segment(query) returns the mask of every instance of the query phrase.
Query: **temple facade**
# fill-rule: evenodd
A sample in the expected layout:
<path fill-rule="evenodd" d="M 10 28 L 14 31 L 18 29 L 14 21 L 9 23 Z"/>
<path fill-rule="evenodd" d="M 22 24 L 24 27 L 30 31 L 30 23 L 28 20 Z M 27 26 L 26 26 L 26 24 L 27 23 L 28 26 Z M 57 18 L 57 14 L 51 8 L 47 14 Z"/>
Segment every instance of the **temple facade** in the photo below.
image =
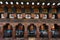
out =
<path fill-rule="evenodd" d="M 0 1 L 0 40 L 60 40 L 60 3 L 58 2 L 56 3 L 52 2 L 54 3 L 48 2 L 18 2 L 14 1 L 13 3 L 13 1 L 9 2 L 9 1 L 4 2 Z"/>

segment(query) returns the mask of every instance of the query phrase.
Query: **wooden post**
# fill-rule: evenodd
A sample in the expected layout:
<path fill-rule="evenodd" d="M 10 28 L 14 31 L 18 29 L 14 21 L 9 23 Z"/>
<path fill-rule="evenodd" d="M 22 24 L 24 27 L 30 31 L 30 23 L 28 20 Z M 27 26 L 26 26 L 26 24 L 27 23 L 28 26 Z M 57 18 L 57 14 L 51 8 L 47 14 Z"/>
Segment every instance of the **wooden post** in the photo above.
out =
<path fill-rule="evenodd" d="M 0 35 L 1 38 L 3 38 L 3 26 L 1 26 Z"/>
<path fill-rule="evenodd" d="M 12 37 L 14 40 L 15 38 L 15 26 L 13 26 Z"/>
<path fill-rule="evenodd" d="M 48 30 L 49 32 L 48 31 L 49 35 L 49 40 L 53 40 L 52 39 L 51 36 L 52 38 L 51 31 L 51 26 L 55 25 L 53 23 L 51 24 L 50 22 Z"/>
<path fill-rule="evenodd" d="M 15 40 L 16 40 L 15 36 L 16 32 L 15 28 L 16 30 L 16 25 L 18 25 L 18 23 L 12 23 L 11 21 L 10 25 L 11 24 L 13 29 L 12 32 L 12 39 Z"/>
<path fill-rule="evenodd" d="M 4 40 L 3 39 L 5 38 L 3 38 L 4 34 L 3 32 L 3 28 L 6 23 L 1 23 L 0 27 L 1 26 L 0 34 L 1 32 L 1 38 L 0 39 Z"/>
<path fill-rule="evenodd" d="M 39 35 L 40 35 L 39 29 L 40 25 L 40 23 L 38 23 L 36 24 L 37 32 L 36 30 L 37 39 L 35 40 L 41 40 Z"/>
<path fill-rule="evenodd" d="M 27 28 L 28 26 L 26 22 L 24 25 L 25 30 L 24 33 L 24 40 L 28 40 L 28 39 L 27 36 L 28 38 L 28 33 Z"/>

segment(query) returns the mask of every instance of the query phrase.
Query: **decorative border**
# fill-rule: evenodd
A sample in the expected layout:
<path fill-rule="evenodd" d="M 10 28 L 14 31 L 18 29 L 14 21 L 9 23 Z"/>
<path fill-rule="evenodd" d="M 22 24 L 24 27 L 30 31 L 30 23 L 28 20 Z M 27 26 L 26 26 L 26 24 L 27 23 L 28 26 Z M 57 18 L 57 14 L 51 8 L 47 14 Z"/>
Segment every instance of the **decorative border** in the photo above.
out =
<path fill-rule="evenodd" d="M 12 4 L 20 5 L 18 4 L 23 5 L 47 5 L 47 6 L 51 5 L 55 5 L 59 6 L 60 4 L 60 3 L 53 3 L 47 2 L 49 3 L 41 2 L 43 3 L 39 2 L 12 2 L 14 1 L 8 2 L 9 1 L 4 2 L 0 1 L 0 4 L 9 4 L 14 5 Z"/>

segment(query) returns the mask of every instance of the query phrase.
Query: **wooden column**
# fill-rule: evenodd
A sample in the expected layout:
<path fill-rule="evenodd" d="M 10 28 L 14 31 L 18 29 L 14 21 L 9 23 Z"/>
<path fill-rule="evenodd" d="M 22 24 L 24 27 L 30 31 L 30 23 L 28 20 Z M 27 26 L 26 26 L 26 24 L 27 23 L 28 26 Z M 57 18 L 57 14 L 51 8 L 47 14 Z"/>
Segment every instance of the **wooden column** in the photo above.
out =
<path fill-rule="evenodd" d="M 40 27 L 40 23 L 37 23 L 36 25 L 37 29 L 36 36 L 37 34 L 37 39 L 35 40 L 40 40 L 40 36 L 38 35 L 40 35 L 39 28 Z"/>
<path fill-rule="evenodd" d="M 49 30 L 48 34 L 49 32 L 49 40 L 53 40 L 52 39 L 51 36 L 52 38 L 51 31 L 51 26 L 55 26 L 54 25 L 53 23 L 49 23 L 48 32 Z"/>
<path fill-rule="evenodd" d="M 12 37 L 14 40 L 15 38 L 15 26 L 13 26 Z"/>
<path fill-rule="evenodd" d="M 24 40 L 28 40 L 28 30 L 27 32 L 28 23 L 24 23 L 24 29 L 25 27 L 24 34 Z"/>
<path fill-rule="evenodd" d="M 15 40 L 15 31 L 16 33 L 15 28 L 17 24 L 18 23 L 12 23 L 11 21 L 10 26 L 11 24 L 13 29 L 12 30 L 12 39 Z"/>
<path fill-rule="evenodd" d="M 1 25 L 0 36 L 1 36 L 0 39 L 3 40 L 4 38 L 3 37 L 4 33 L 3 32 L 3 28 L 6 23 L 4 22 L 0 22 L 1 23 L 0 27 Z"/>
<path fill-rule="evenodd" d="M 0 25 L 0 29 L 1 27 L 0 32 L 0 38 L 3 38 L 3 25 Z"/>

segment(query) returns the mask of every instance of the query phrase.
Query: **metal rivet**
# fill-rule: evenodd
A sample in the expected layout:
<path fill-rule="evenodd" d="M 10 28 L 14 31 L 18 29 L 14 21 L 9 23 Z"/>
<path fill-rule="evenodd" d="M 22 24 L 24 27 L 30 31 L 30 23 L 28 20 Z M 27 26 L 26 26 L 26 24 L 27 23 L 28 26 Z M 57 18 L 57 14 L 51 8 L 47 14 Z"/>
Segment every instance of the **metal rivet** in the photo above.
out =
<path fill-rule="evenodd" d="M 37 5 L 41 4 L 39 3 L 38 1 Z"/>
<path fill-rule="evenodd" d="M 8 4 L 7 0 L 5 3 Z"/>
<path fill-rule="evenodd" d="M 22 5 L 25 3 L 21 2 Z"/>
<path fill-rule="evenodd" d="M 32 2 L 32 5 L 34 5 L 34 2 Z"/>
<path fill-rule="evenodd" d="M 10 4 L 13 4 L 13 2 L 10 2 Z"/>

